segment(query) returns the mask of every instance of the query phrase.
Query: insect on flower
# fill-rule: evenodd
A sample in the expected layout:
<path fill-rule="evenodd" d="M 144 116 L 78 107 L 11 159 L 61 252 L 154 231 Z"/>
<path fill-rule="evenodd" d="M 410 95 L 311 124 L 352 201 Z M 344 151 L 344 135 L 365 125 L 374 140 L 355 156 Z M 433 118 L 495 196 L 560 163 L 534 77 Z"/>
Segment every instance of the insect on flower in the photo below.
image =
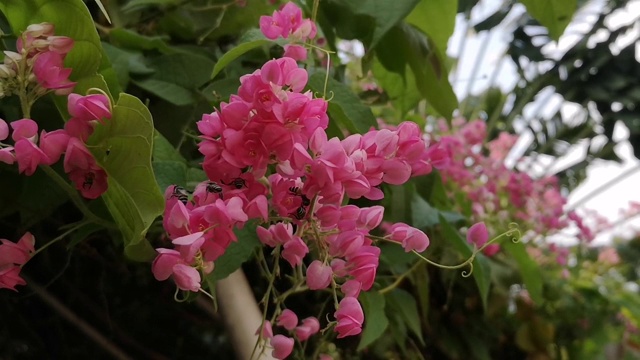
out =
<path fill-rule="evenodd" d="M 223 193 L 222 195 L 223 190 L 221 186 L 215 182 L 211 181 L 209 181 L 208 183 L 207 181 L 206 187 L 207 197 L 209 193 L 214 193 L 219 194 L 221 200 L 223 197 Z"/>
<path fill-rule="evenodd" d="M 86 190 L 90 190 L 93 185 L 95 179 L 95 175 L 93 172 L 89 172 L 85 174 L 85 179 L 82 185 L 82 188 Z"/>
<path fill-rule="evenodd" d="M 185 206 L 189 199 L 189 192 L 184 188 L 180 186 L 176 185 L 175 184 L 171 197 L 175 197 L 184 204 L 185 204 Z"/>
<path fill-rule="evenodd" d="M 290 213 L 289 215 L 292 215 L 295 219 L 300 220 L 304 219 L 304 218 L 306 215 L 306 209 L 304 206 L 300 206 L 294 213 Z"/>
<path fill-rule="evenodd" d="M 310 205 L 310 201 L 308 197 L 303 194 L 300 193 L 300 191 L 299 187 L 290 187 L 289 190 L 292 195 L 300 196 L 302 200 L 302 206 L 304 206 L 305 207 Z"/>
<path fill-rule="evenodd" d="M 238 177 L 234 179 L 228 183 L 222 182 L 225 185 L 232 186 L 236 188 L 236 189 L 240 189 L 247 186 L 246 183 L 247 182 L 243 179 Z"/>

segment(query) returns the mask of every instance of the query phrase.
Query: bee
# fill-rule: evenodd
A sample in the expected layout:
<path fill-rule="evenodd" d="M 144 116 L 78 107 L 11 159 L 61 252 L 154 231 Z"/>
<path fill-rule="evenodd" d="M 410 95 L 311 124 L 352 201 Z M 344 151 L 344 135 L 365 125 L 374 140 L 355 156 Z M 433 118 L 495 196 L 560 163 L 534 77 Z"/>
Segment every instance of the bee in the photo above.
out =
<path fill-rule="evenodd" d="M 302 200 L 302 206 L 306 207 L 310 205 L 310 201 L 306 195 L 300 193 L 300 191 L 299 187 L 291 187 L 290 186 L 289 191 L 292 195 L 300 196 Z"/>
<path fill-rule="evenodd" d="M 82 185 L 82 188 L 86 190 L 90 190 L 93 184 L 95 179 L 95 174 L 92 172 L 90 172 L 85 174 L 85 179 Z"/>
<path fill-rule="evenodd" d="M 222 194 L 223 190 L 222 187 L 218 184 L 217 183 L 212 181 L 208 181 L 206 185 L 206 189 L 207 195 L 207 197 L 209 193 L 214 193 L 219 194 L 219 195 L 222 200 L 223 196 Z"/>
<path fill-rule="evenodd" d="M 247 186 L 246 183 L 247 182 L 243 179 L 238 177 L 234 179 L 228 183 L 222 182 L 225 185 L 227 185 L 235 187 L 236 189 L 240 189 Z"/>
<path fill-rule="evenodd" d="M 304 218 L 306 215 L 306 209 L 304 206 L 300 206 L 294 213 L 290 213 L 289 215 L 292 215 L 295 219 L 300 220 L 304 219 Z"/>
<path fill-rule="evenodd" d="M 180 186 L 176 185 L 175 185 L 172 193 L 171 198 L 175 197 L 185 205 L 186 205 L 189 199 L 189 192 L 184 188 Z"/>

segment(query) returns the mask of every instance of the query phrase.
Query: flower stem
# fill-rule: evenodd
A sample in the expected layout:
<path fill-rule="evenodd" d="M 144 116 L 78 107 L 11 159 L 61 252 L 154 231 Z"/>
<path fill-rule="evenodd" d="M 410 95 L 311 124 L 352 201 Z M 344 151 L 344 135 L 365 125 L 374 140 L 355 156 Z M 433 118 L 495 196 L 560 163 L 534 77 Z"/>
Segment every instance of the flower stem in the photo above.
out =
<path fill-rule="evenodd" d="M 34 257 L 45 249 L 57 242 L 65 238 L 72 233 L 76 231 L 82 227 L 89 224 L 91 222 L 89 221 L 84 220 L 79 222 L 68 230 L 39 248 L 30 256 Z"/>

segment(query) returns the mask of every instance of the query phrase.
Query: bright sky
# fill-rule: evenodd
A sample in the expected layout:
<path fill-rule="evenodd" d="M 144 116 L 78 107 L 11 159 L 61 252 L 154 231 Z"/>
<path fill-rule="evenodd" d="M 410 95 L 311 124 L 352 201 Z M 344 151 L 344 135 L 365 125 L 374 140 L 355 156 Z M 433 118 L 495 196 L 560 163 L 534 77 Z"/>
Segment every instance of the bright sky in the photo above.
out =
<path fill-rule="evenodd" d="M 518 79 L 513 62 L 503 55 L 511 38 L 507 25 L 525 9 L 521 4 L 516 4 L 507 18 L 495 31 L 476 33 L 466 24 L 462 15 L 458 17 L 455 30 L 448 46 L 448 55 L 460 58 L 458 70 L 451 78 L 454 90 L 460 99 L 466 97 L 469 93 L 476 94 L 487 88 L 491 84 L 496 84 L 504 91 L 510 91 Z M 578 209 L 589 209 L 596 210 L 612 222 L 618 221 L 621 217 L 621 209 L 627 208 L 629 201 L 640 201 L 640 162 L 634 157 L 632 148 L 627 141 L 623 141 L 615 149 L 617 155 L 622 159 L 622 163 L 596 161 L 587 170 L 587 179 L 574 191 L 569 195 L 568 208 L 579 202 Z M 574 16 L 574 20 L 557 43 L 553 42 L 544 47 L 548 54 L 559 57 L 580 38 L 579 34 L 589 29 L 596 18 L 594 14 L 605 4 L 606 0 L 592 0 Z M 631 0 L 625 9 L 620 10 L 608 19 L 607 26 L 613 29 L 631 21 L 636 21 L 634 29 L 617 43 L 621 48 L 636 40 L 640 31 L 640 0 Z M 563 113 L 576 111 L 575 106 L 563 104 L 561 97 L 549 90 L 548 96 L 540 96 L 537 103 L 530 104 L 523 113 L 526 118 L 549 116 L 562 106 Z M 616 235 L 628 236 L 640 230 L 640 217 L 600 234 L 596 239 L 595 244 L 607 243 Z M 573 146 L 566 156 L 547 169 L 547 173 L 552 173 L 576 162 L 585 155 L 585 144 Z M 487 17 L 502 5 L 501 0 L 481 0 L 472 13 L 471 22 L 475 23 Z M 539 161 L 540 165 L 534 168 L 534 172 L 541 173 L 554 159 L 550 157 L 540 157 Z M 639 169 L 615 185 L 598 190 L 604 184 L 624 174 L 634 171 L 629 169 Z M 619 123 L 614 132 L 615 139 L 628 139 L 628 130 Z M 513 153 L 521 151 L 526 148 L 531 140 L 531 135 L 523 135 Z M 640 43 L 636 42 L 636 59 L 640 59 Z M 599 37 L 594 37 L 592 41 L 597 42 Z M 598 34 L 606 38 L 607 34 Z M 581 201 L 588 196 L 589 200 Z M 594 189 L 597 194 L 592 196 Z"/>

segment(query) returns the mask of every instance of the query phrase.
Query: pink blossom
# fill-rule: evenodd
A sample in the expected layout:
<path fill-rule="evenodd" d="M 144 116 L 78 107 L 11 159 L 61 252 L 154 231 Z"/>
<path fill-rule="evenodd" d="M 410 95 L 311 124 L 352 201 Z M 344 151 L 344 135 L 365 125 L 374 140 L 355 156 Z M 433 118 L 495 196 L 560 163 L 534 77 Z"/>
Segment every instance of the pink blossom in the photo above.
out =
<path fill-rule="evenodd" d="M 362 288 L 362 283 L 356 280 L 349 280 L 342 284 L 341 289 L 341 290 L 345 296 L 346 297 L 352 297 L 357 298 L 359 295 Z"/>
<path fill-rule="evenodd" d="M 298 236 L 293 236 L 292 239 L 284 243 L 284 249 L 282 252 L 282 257 L 289 262 L 290 266 L 296 266 L 302 264 L 302 259 L 309 251 L 307 246 L 302 239 Z"/>
<path fill-rule="evenodd" d="M 256 331 L 255 335 L 261 334 L 260 336 L 265 339 L 269 339 L 273 337 L 273 334 L 272 325 L 270 321 L 266 320 Z"/>
<path fill-rule="evenodd" d="M 31 257 L 35 250 L 34 248 L 35 240 L 34 236 L 27 231 L 16 244 L 6 239 L 0 239 L 0 267 L 7 265 L 24 265 Z"/>
<path fill-rule="evenodd" d="M 602 248 L 598 256 L 598 262 L 600 262 L 607 265 L 616 265 L 620 263 L 620 257 L 617 252 L 615 248 L 611 247 L 607 247 L 603 249 Z"/>
<path fill-rule="evenodd" d="M 10 123 L 13 130 L 12 139 L 17 142 L 22 139 L 26 139 L 30 141 L 35 142 L 37 134 L 38 128 L 37 124 L 33 119 L 26 119 L 17 120 Z"/>
<path fill-rule="evenodd" d="M 285 329 L 290 330 L 294 329 L 298 323 L 298 318 L 296 314 L 292 311 L 288 309 L 285 309 L 280 315 L 277 320 L 277 325 L 280 326 L 284 327 Z"/>
<path fill-rule="evenodd" d="M 33 69 L 33 72 L 36 77 L 38 82 L 43 88 L 55 90 L 56 95 L 65 95 L 71 92 L 76 83 L 68 80 L 72 70 L 69 68 L 63 68 L 63 55 L 50 51 L 41 53 L 36 57 Z"/>
<path fill-rule="evenodd" d="M 10 165 L 14 163 L 16 159 L 15 157 L 14 148 L 12 147 L 7 147 L 3 148 L 0 148 L 0 162 L 2 162 Z"/>
<path fill-rule="evenodd" d="M 294 339 L 283 335 L 275 335 L 271 340 L 271 346 L 273 347 L 272 356 L 277 359 L 284 359 L 290 355 L 293 349 L 294 343 Z"/>
<path fill-rule="evenodd" d="M 48 133 L 43 129 L 39 138 L 39 146 L 46 156 L 46 165 L 51 165 L 57 162 L 60 158 L 62 154 L 68 146 L 69 136 L 65 131 L 60 129 Z"/>
<path fill-rule="evenodd" d="M 204 232 L 197 232 L 195 233 L 179 237 L 172 240 L 172 243 L 179 246 L 179 250 L 182 257 L 185 261 L 189 262 L 193 260 L 196 254 L 200 249 L 204 242 Z"/>
<path fill-rule="evenodd" d="M 353 297 L 345 297 L 340 302 L 337 310 L 334 315 L 337 321 L 335 331 L 338 332 L 338 338 L 343 338 L 347 336 L 352 336 L 360 334 L 362 330 L 362 325 L 364 321 L 364 314 L 360 305 L 357 299 Z"/>
<path fill-rule="evenodd" d="M 0 141 L 2 141 L 8 138 L 9 134 L 9 127 L 7 123 L 2 119 L 0 119 Z"/>
<path fill-rule="evenodd" d="M 108 186 L 107 175 L 105 171 L 96 165 L 94 164 L 90 169 L 74 169 L 68 173 L 69 178 L 74 182 L 75 188 L 80 192 L 82 196 L 88 199 L 95 199 L 99 197 L 108 190 Z"/>
<path fill-rule="evenodd" d="M 19 276 L 21 268 L 16 265 L 6 265 L 4 266 L 0 266 L 0 289 L 5 288 L 10 289 L 16 291 L 15 286 L 20 285 L 26 285 L 26 281 Z"/>
<path fill-rule="evenodd" d="M 319 290 L 328 287 L 331 282 L 332 277 L 333 273 L 331 267 L 332 266 L 324 265 L 320 260 L 314 260 L 307 269 L 306 274 L 306 282 L 309 289 L 314 290 Z"/>
<path fill-rule="evenodd" d="M 169 249 L 164 249 L 160 248 L 155 250 L 159 253 L 152 265 L 152 271 L 156 280 L 162 281 L 168 279 L 171 275 L 179 289 L 197 292 L 200 288 L 201 277 L 199 272 L 192 267 L 186 264 L 178 251 Z"/>
<path fill-rule="evenodd" d="M 296 327 L 295 330 L 296 337 L 301 341 L 305 341 L 310 337 L 315 334 L 320 330 L 320 324 L 317 318 L 313 317 L 309 317 L 302 320 L 302 324 Z"/>
<path fill-rule="evenodd" d="M 362 285 L 362 290 L 366 291 L 370 289 L 374 282 L 378 265 L 379 264 L 380 248 L 373 246 L 363 246 L 355 255 L 348 258 L 349 275 L 353 276 L 355 280 L 359 281 Z"/>
<path fill-rule="evenodd" d="M 198 292 L 201 287 L 201 277 L 199 272 L 194 268 L 188 265 L 179 263 L 173 266 L 173 277 L 176 284 L 181 290 L 185 290 L 194 292 Z"/>
<path fill-rule="evenodd" d="M 498 253 L 499 252 L 501 248 L 499 244 L 491 244 L 487 246 L 486 246 L 483 251 L 483 254 L 489 257 L 491 257 Z"/>
<path fill-rule="evenodd" d="M 391 226 L 390 233 L 387 237 L 391 240 L 401 242 L 404 249 L 407 252 L 414 250 L 418 252 L 424 252 L 429 245 L 429 238 L 425 233 L 415 228 L 403 223 L 397 223 Z"/>
<path fill-rule="evenodd" d="M 14 146 L 15 158 L 18 164 L 19 172 L 29 176 L 33 175 L 38 165 L 48 162 L 48 158 L 45 153 L 32 142 L 26 138 L 22 138 L 16 142 Z"/>
<path fill-rule="evenodd" d="M 474 245 L 478 248 L 480 248 L 488 241 L 489 235 L 488 231 L 484 222 L 480 222 L 473 225 L 468 229 L 467 236 L 467 242 Z"/>
<path fill-rule="evenodd" d="M 69 113 L 72 117 L 86 121 L 97 120 L 102 121 L 104 118 L 109 119 L 111 118 L 111 107 L 109 98 L 102 94 L 94 94 L 83 96 L 71 92 L 68 97 L 68 105 L 67 105 Z"/>
<path fill-rule="evenodd" d="M 297 61 L 306 61 L 308 55 L 307 51 L 303 46 L 297 45 L 293 45 L 289 44 L 284 46 L 285 51 L 283 55 L 284 57 L 288 57 L 293 59 Z"/>

